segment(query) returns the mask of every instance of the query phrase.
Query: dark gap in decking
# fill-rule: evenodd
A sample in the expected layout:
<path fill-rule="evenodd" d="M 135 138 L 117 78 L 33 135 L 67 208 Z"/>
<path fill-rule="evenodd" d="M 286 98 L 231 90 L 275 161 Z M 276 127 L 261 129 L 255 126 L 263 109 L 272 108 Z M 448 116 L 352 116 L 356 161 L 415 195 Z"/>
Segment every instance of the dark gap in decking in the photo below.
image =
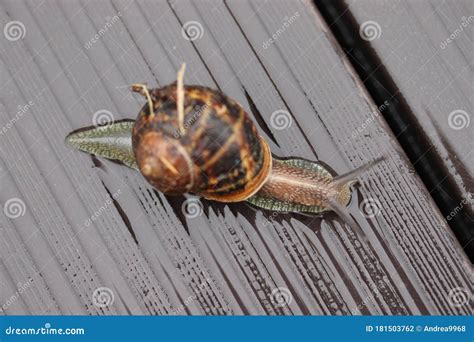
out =
<path fill-rule="evenodd" d="M 187 233 L 189 234 L 189 227 L 184 212 L 183 205 L 185 205 L 186 198 L 184 196 L 180 195 L 165 195 L 166 199 L 168 203 L 173 209 L 173 211 L 177 219 L 180 221 L 184 228 Z M 203 201 L 201 199 L 203 213 L 205 213 Z M 159 194 L 155 189 L 154 191 L 156 196 L 159 198 Z M 160 201 L 161 203 L 161 198 Z"/>
<path fill-rule="evenodd" d="M 98 159 L 96 155 L 92 154 L 90 155 L 93 163 L 94 167 L 101 168 L 103 167 L 103 163 Z"/>
<path fill-rule="evenodd" d="M 103 181 L 102 184 L 104 188 L 110 197 L 111 200 L 128 229 L 132 237 L 137 245 L 139 244 L 134 231 L 132 227 L 131 223 L 127 215 L 118 202 L 113 196 L 112 194 Z"/>
<path fill-rule="evenodd" d="M 212 258 L 215 263 L 217 268 L 220 272 L 226 284 L 233 295 L 244 315 L 250 315 L 249 311 L 242 300 L 242 299 L 238 292 L 233 285 L 232 282 L 227 275 L 226 271 L 223 269 L 218 259 L 211 248 L 209 248 L 209 246 L 206 242 L 206 245 L 209 249 Z"/>
<path fill-rule="evenodd" d="M 275 251 L 270 247 L 265 238 L 262 234 L 263 233 L 256 228 L 256 234 L 258 234 L 264 247 L 274 263 L 275 267 L 277 268 L 281 275 L 285 284 L 290 284 L 292 285 L 287 287 L 294 296 L 294 298 L 302 312 L 303 315 L 312 315 L 308 307 L 305 302 L 301 299 L 296 290 L 297 285 L 293 284 L 287 275 L 287 273 L 276 257 L 275 255 Z M 311 294 L 315 299 L 315 301 L 319 301 L 314 295 L 311 290 L 306 279 L 305 280 L 303 276 L 303 281 L 306 285 L 305 286 Z M 308 276 L 310 276 L 312 281 L 313 279 L 312 275 L 308 271 Z M 307 249 L 303 246 L 303 247 L 307 253 Z M 317 303 L 323 308 L 322 307 L 321 303 Z M 281 250 L 275 250 L 279 252 Z M 301 261 L 304 263 L 306 261 Z M 309 253 L 306 254 L 309 255 Z"/>
<path fill-rule="evenodd" d="M 258 109 L 255 104 L 253 100 L 245 88 L 246 87 L 243 87 L 245 95 L 251 111 L 254 116 L 255 119 L 260 127 L 275 144 L 279 147 L 280 147 L 275 137 L 263 118 L 263 117 Z"/>
<path fill-rule="evenodd" d="M 248 38 L 240 23 L 237 19 L 234 14 L 229 7 L 226 1 L 224 1 L 224 5 L 228 11 L 234 22 L 237 27 L 242 35 L 242 37 L 246 42 L 249 47 L 253 53 L 259 64 L 262 69 L 267 76 L 269 81 L 272 85 L 283 103 L 284 107 L 290 115 L 294 123 L 296 123 L 300 133 L 313 153 L 316 158 L 318 157 L 315 149 L 307 136 L 302 129 L 300 124 L 293 114 L 287 102 L 272 77 L 270 73 L 265 66 L 259 55 L 256 51 L 254 47 Z M 316 116 L 317 114 L 316 110 L 315 112 Z"/>
<path fill-rule="evenodd" d="M 314 0 L 315 4 L 322 15 L 373 99 L 377 106 L 381 106 L 387 100 L 389 104 L 381 113 L 401 145 L 444 217 L 448 217 L 453 212 L 459 212 L 447 221 L 471 261 L 474 262 L 474 233 L 471 228 L 474 224 L 468 213 L 467 206 L 460 206 L 464 198 L 436 150 L 430 148 L 430 141 L 394 81 L 369 43 L 361 38 L 359 34 L 359 25 L 342 0 Z"/>

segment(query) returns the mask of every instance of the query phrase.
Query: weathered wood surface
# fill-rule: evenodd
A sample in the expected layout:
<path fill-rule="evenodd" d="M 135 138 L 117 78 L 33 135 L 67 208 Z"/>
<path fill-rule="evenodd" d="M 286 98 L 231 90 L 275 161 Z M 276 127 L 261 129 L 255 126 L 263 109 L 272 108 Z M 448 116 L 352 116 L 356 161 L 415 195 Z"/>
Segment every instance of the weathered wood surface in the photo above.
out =
<path fill-rule="evenodd" d="M 0 137 L 1 225 L 0 301 L 4 303 L 3 314 L 441 314 L 469 314 L 472 309 L 469 303 L 455 303 L 453 294 L 472 289 L 472 269 L 417 175 L 413 174 L 402 151 L 375 108 L 311 2 L 292 1 L 82 1 L 5 1 L 0 4 L 1 26 L 15 19 L 24 24 L 26 35 L 15 42 L 1 38 L 0 127 L 9 127 Z M 363 176 L 348 209 L 369 239 L 365 244 L 334 214 L 317 217 L 268 213 L 241 203 L 228 205 L 202 200 L 203 213 L 193 218 L 182 214 L 183 197 L 167 197 L 152 190 L 138 173 L 111 162 L 95 159 L 64 146 L 64 137 L 72 130 L 93 124 L 93 114 L 100 110 L 110 111 L 115 119 L 133 118 L 144 101 L 129 94 L 126 86 L 137 81 L 160 87 L 175 80 L 177 68 L 184 60 L 187 64 L 186 82 L 216 87 L 238 100 L 256 120 L 276 155 L 322 160 L 340 174 L 384 154 L 389 159 Z M 202 27 L 202 37 L 191 42 L 182 37 L 182 24 L 196 20 Z M 277 109 L 291 112 L 292 125 L 279 131 L 269 118 Z M 110 288 L 114 295 L 113 304 L 105 306 L 94 303 L 93 295 L 100 286 Z M 369 198 L 379 205 L 374 217 L 363 217 L 358 205 Z M 18 198 L 26 205 L 19 218 L 4 209 L 11 198 Z M 88 48 L 84 47 L 116 14 L 120 17 Z M 289 301 L 280 305 L 274 289 L 281 288 Z M 17 116 L 18 106 L 33 102 L 23 115 Z M 277 40 L 264 48 L 265 42 L 278 31 Z M 293 16 L 297 16 L 281 34 L 281 26 Z M 19 287 L 25 288 L 17 299 L 11 299 Z"/>
<path fill-rule="evenodd" d="M 364 29 L 373 29 L 374 37 L 367 37 L 383 62 L 384 66 L 391 75 L 419 123 L 423 126 L 424 132 L 444 162 L 447 176 L 455 181 L 465 202 L 460 205 L 470 205 L 472 210 L 472 199 L 474 167 L 474 154 L 472 144 L 474 133 L 473 117 L 474 113 L 473 76 L 474 50 L 472 46 L 474 38 L 474 4 L 471 0 L 451 1 L 434 0 L 402 1 L 347 0 L 348 9 Z"/>

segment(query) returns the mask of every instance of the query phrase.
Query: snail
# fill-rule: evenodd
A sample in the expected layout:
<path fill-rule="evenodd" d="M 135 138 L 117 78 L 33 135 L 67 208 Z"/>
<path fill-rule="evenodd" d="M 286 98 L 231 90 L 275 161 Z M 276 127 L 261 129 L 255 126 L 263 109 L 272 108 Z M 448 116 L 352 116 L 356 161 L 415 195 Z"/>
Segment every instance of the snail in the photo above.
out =
<path fill-rule="evenodd" d="M 320 163 L 298 158 L 283 159 L 273 156 L 267 143 L 258 133 L 256 126 L 240 104 L 219 91 L 201 86 L 183 84 L 185 65 L 178 72 L 177 82 L 161 88 L 149 89 L 143 84 L 133 84 L 131 90 L 144 96 L 147 101 L 134 121 L 120 121 L 106 125 L 73 132 L 66 137 L 67 143 L 80 150 L 110 159 L 117 160 L 130 167 L 139 171 L 152 186 L 163 193 L 172 195 L 192 193 L 213 201 L 226 202 L 246 201 L 258 207 L 274 211 L 318 214 L 332 210 L 352 226 L 357 226 L 345 208 L 349 203 L 351 196 L 350 188 L 361 174 L 383 159 L 377 159 L 344 175 L 335 176 Z"/>

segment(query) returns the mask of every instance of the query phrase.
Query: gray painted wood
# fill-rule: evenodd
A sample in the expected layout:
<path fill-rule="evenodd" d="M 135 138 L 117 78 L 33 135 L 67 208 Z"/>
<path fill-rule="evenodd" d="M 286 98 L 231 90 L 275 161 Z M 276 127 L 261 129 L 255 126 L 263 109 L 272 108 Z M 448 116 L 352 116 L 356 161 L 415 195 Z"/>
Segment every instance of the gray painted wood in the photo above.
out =
<path fill-rule="evenodd" d="M 400 93 L 404 96 L 416 118 L 423 127 L 424 131 L 445 164 L 447 177 L 453 178 L 466 202 L 462 205 L 470 205 L 472 210 L 472 197 L 474 166 L 474 151 L 472 147 L 474 106 L 473 93 L 473 75 L 474 51 L 472 47 L 474 39 L 474 4 L 468 0 L 455 1 L 433 0 L 407 1 L 394 1 L 350 0 L 346 4 L 361 26 L 373 26 L 380 36 L 370 41 L 373 47 L 397 85 Z"/>
<path fill-rule="evenodd" d="M 453 305 L 451 292 L 470 288 L 473 275 L 467 260 L 420 180 L 410 170 L 406 157 L 380 116 L 358 79 L 314 7 L 309 2 L 291 1 L 216 2 L 194 1 L 53 1 L 35 2 L 7 0 L 0 5 L 0 23 L 18 20 L 25 26 L 25 37 L 16 41 L 0 39 L 0 127 L 9 127 L 0 137 L 1 225 L 0 271 L 3 303 L 7 302 L 19 284 L 31 283 L 15 302 L 3 308 L 2 313 L 63 314 L 469 314 L 470 305 Z M 116 119 L 133 118 L 144 101 L 128 92 L 127 85 L 141 81 L 157 87 L 174 81 L 181 62 L 187 62 L 186 82 L 214 87 L 237 99 L 260 124 L 260 133 L 268 139 L 275 154 L 282 156 L 299 156 L 324 162 L 341 174 L 383 154 L 389 159 L 364 175 L 348 209 L 368 237 L 366 244 L 332 213 L 319 218 L 261 211 L 242 203 L 226 205 L 201 199 L 203 214 L 187 218 L 181 211 L 187 197 L 168 197 L 153 190 L 138 173 L 109 161 L 96 159 L 67 147 L 63 138 L 74 129 L 92 125 L 94 113 L 106 110 Z M 271 113 L 281 109 L 290 112 L 293 124 L 281 131 L 272 124 Z M 182 25 L 196 20 L 202 28 L 202 37 L 191 42 L 183 38 Z M 114 302 L 103 306 L 92 298 L 102 286 L 112 290 Z M 380 207 L 372 218 L 363 217 L 358 205 L 371 198 Z M 19 217 L 6 212 L 6 203 L 15 197 L 25 204 Z M 280 305 L 275 289 L 280 288 L 292 300 Z M 111 23 L 97 41 L 85 46 L 107 23 Z M 276 41 L 264 49 L 264 42 L 278 32 Z M 18 115 L 18 106 L 31 103 L 23 115 Z M 352 135 L 369 119 L 370 123 L 361 134 Z M 293 16 L 297 16 L 281 34 L 281 26 Z"/>

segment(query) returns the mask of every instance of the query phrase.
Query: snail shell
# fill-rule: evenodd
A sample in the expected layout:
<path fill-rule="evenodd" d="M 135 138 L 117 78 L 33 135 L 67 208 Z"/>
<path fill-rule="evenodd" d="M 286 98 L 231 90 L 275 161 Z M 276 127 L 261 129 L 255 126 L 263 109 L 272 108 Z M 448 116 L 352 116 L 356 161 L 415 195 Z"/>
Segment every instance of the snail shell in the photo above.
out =
<path fill-rule="evenodd" d="M 177 85 L 173 84 L 159 89 L 153 89 L 149 91 L 153 106 L 152 111 L 147 103 L 138 114 L 132 133 L 132 145 L 138 167 L 148 182 L 160 191 L 166 194 L 196 193 L 206 198 L 223 202 L 233 202 L 245 200 L 255 194 L 268 179 L 272 165 L 272 157 L 267 143 L 260 137 L 254 124 L 248 115 L 238 103 L 218 91 L 200 86 L 184 86 L 184 130 L 179 127 L 177 102 Z"/>

